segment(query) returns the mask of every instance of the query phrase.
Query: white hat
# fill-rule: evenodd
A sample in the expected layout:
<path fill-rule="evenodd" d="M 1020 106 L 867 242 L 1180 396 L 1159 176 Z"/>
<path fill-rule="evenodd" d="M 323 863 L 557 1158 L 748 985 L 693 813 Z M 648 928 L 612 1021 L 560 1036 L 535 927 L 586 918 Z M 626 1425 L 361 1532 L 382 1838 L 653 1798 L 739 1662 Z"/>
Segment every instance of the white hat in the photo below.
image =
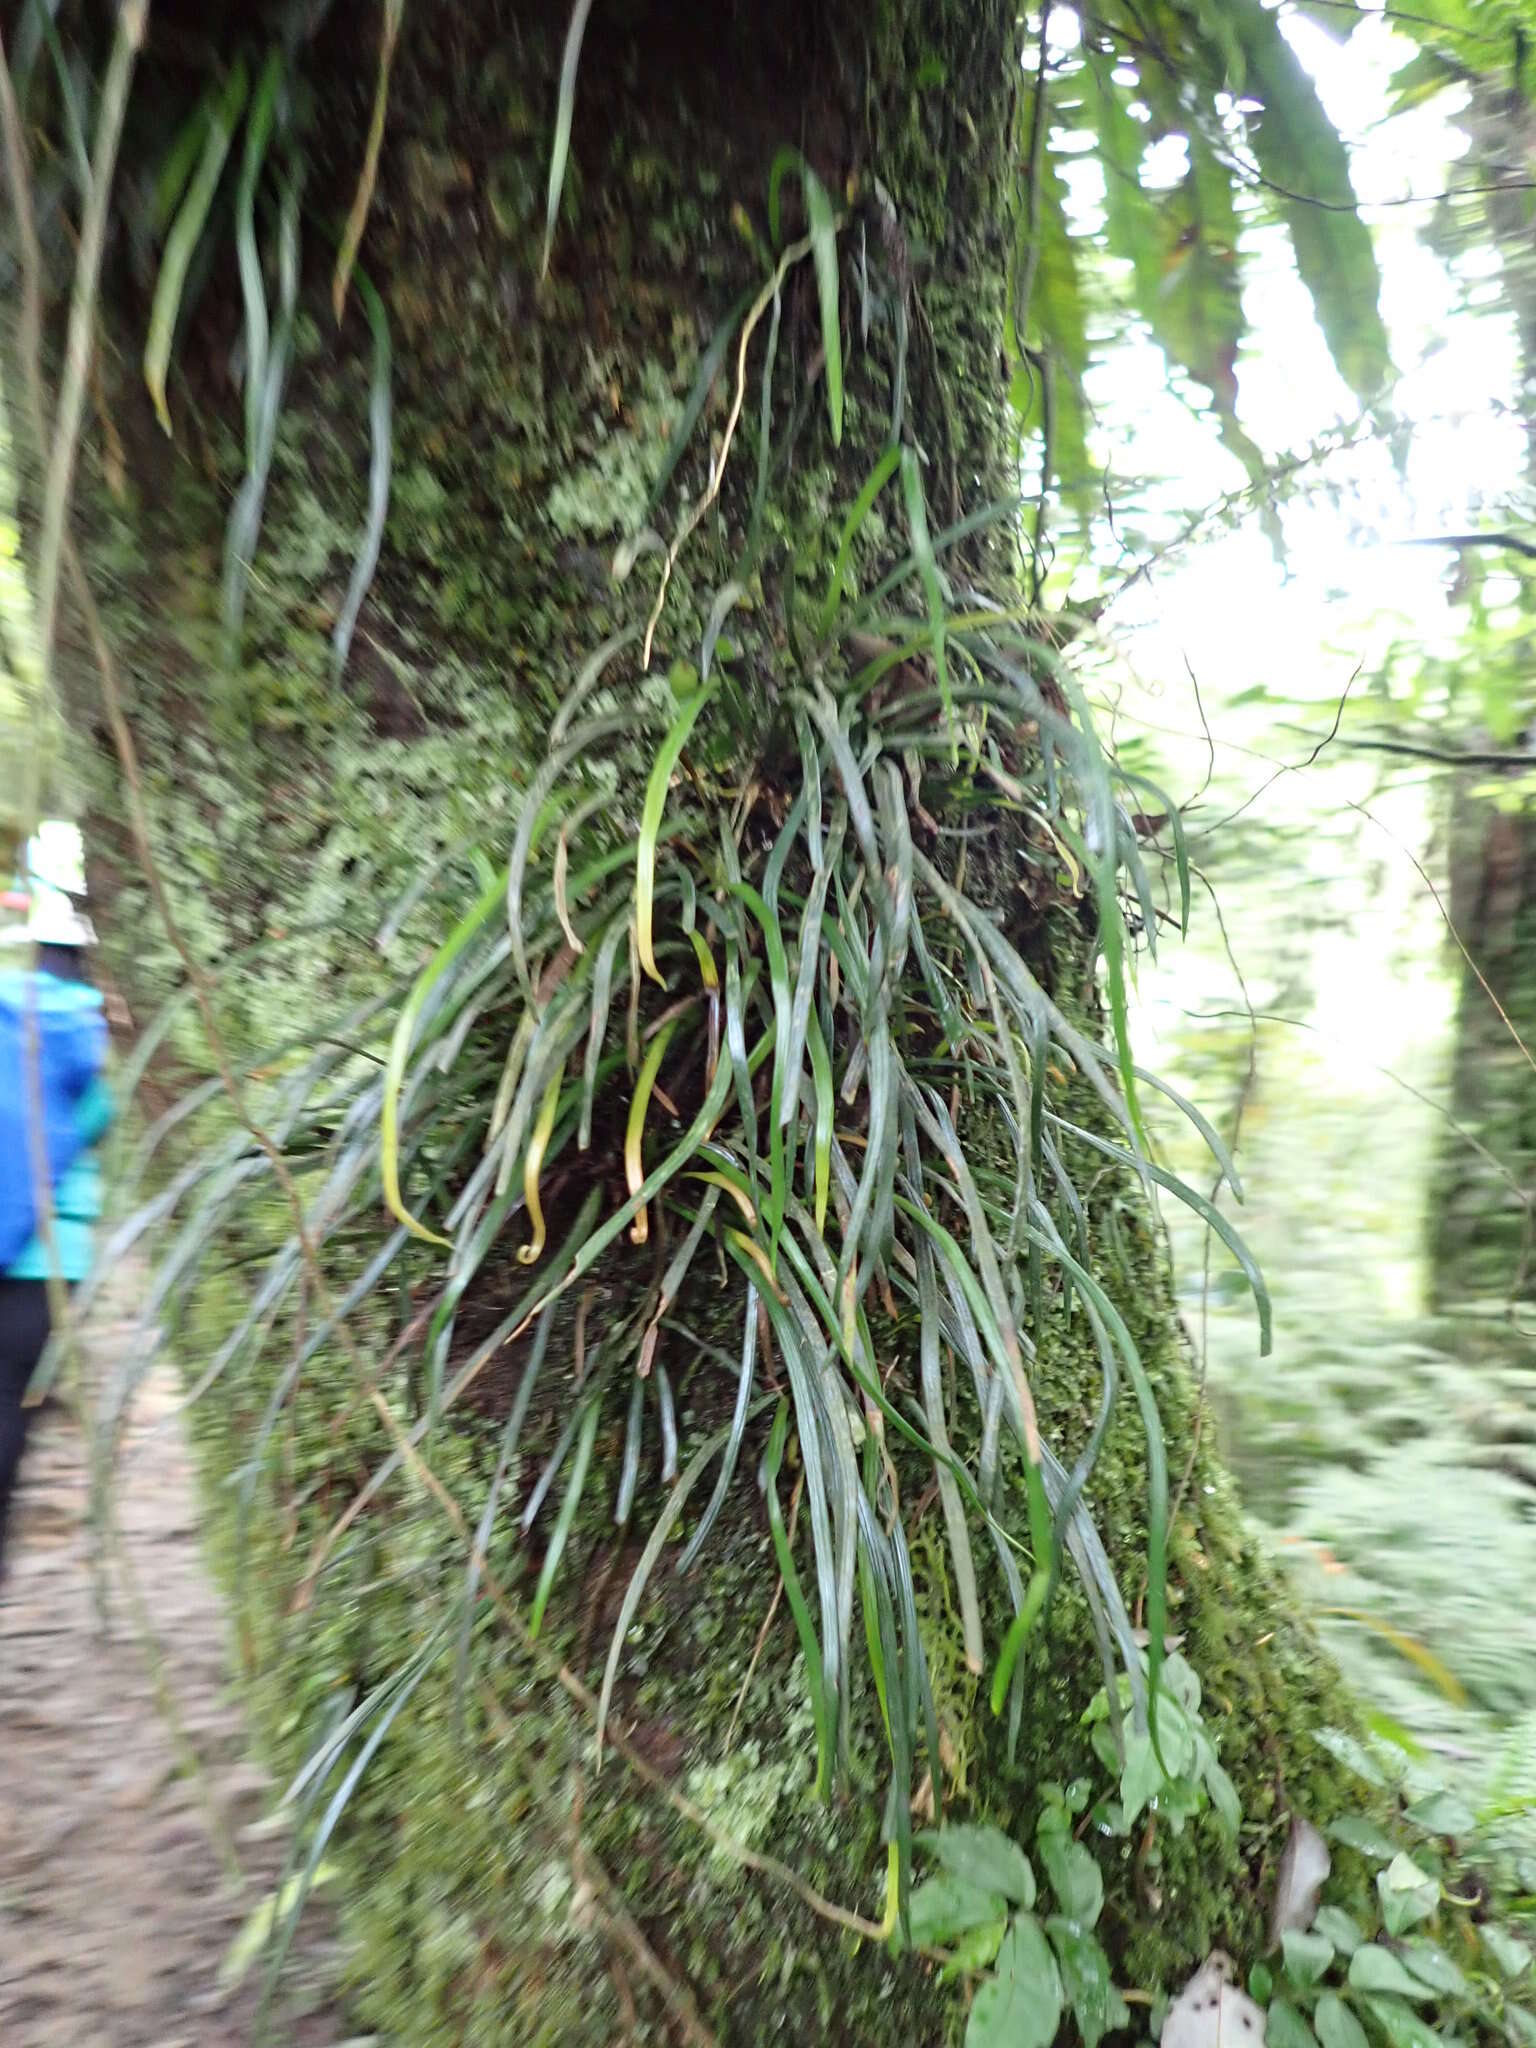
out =
<path fill-rule="evenodd" d="M 96 934 L 89 918 L 77 910 L 66 895 L 50 890 L 35 896 L 26 922 L 0 932 L 0 945 L 18 946 L 29 944 L 74 948 L 92 947 L 97 943 Z"/>

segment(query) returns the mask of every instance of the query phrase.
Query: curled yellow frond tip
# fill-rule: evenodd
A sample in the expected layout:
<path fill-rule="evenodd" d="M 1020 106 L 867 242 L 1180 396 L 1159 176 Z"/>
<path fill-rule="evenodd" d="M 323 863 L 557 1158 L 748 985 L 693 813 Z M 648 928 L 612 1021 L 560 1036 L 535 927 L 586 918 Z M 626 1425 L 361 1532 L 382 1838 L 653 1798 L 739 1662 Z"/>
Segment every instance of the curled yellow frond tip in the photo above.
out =
<path fill-rule="evenodd" d="M 421 1241 L 452 1250 L 451 1241 L 423 1224 L 397 1200 L 386 1199 L 386 1205 L 394 1217 L 409 1233 Z"/>
<path fill-rule="evenodd" d="M 727 1194 L 736 1205 L 749 1227 L 756 1226 L 757 1212 L 748 1194 L 737 1184 L 723 1173 L 709 1171 L 692 1174 L 690 1178 L 715 1187 Z"/>
<path fill-rule="evenodd" d="M 760 1271 L 765 1287 L 781 1304 L 788 1300 L 777 1280 L 766 1253 L 761 1245 L 741 1231 L 729 1229 L 727 1235 Z"/>
<path fill-rule="evenodd" d="M 624 1152 L 626 1183 L 631 1198 L 636 1196 L 644 1182 L 643 1141 L 645 1118 L 662 1060 L 679 1019 L 673 1018 L 659 1030 L 651 1042 L 637 1079 L 627 1122 Z M 646 1244 L 648 1237 L 648 1217 L 646 1205 L 640 1204 L 630 1232 L 630 1241 L 636 1245 Z"/>
<path fill-rule="evenodd" d="M 528 1243 L 519 1248 L 517 1255 L 520 1264 L 532 1265 L 541 1255 L 546 1243 L 546 1225 L 541 1203 L 539 1182 L 543 1159 L 552 1133 L 558 1106 L 562 1074 L 558 1069 L 547 1086 L 537 1121 L 529 1139 L 524 1170 L 524 1197 L 534 1232 Z"/>
<path fill-rule="evenodd" d="M 719 988 L 718 974 L 712 954 L 706 941 L 696 929 L 691 929 L 688 935 L 692 943 L 699 966 L 704 988 L 711 993 L 717 992 Z"/>

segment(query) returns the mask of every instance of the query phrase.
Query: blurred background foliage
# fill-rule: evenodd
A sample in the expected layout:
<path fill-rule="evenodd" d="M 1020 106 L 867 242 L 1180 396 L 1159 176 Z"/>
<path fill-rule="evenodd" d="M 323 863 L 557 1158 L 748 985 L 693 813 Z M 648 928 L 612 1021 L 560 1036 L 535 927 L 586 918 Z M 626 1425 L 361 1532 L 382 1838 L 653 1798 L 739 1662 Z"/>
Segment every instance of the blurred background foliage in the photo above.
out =
<path fill-rule="evenodd" d="M 1183 639 L 1141 604 L 1112 604 L 1104 688 L 1176 796 L 1196 798 L 1185 823 L 1210 888 L 1188 945 L 1141 978 L 1140 1030 L 1236 1140 L 1248 1194 L 1242 1222 L 1276 1289 L 1278 1369 L 1256 1373 L 1240 1342 L 1232 1275 L 1182 1219 L 1169 1218 L 1182 1304 L 1202 1350 L 1216 1427 L 1325 1633 L 1393 1743 L 1457 1777 L 1490 1829 L 1530 1846 L 1536 1779 L 1536 1640 L 1527 1591 L 1536 1572 L 1536 1424 L 1533 1420 L 1531 1226 L 1536 1095 L 1536 887 L 1531 404 L 1536 358 L 1530 9 L 1468 3 L 1397 13 L 1326 5 L 1285 11 L 1322 84 L 1334 66 L 1297 20 L 1375 47 L 1371 132 L 1351 149 L 1351 173 L 1369 204 L 1397 383 L 1361 437 L 1293 476 L 1279 516 L 1288 567 L 1269 584 L 1236 539 L 1161 581 L 1160 608 L 1182 615 Z M 1224 588 L 1250 600 L 1221 665 L 1194 649 L 1216 643 L 1197 613 Z M 1437 273 L 1428 308 L 1393 317 L 1395 274 L 1432 255 Z M 1348 411 L 1324 406 L 1308 422 L 1305 376 L 1289 419 L 1321 443 Z"/>

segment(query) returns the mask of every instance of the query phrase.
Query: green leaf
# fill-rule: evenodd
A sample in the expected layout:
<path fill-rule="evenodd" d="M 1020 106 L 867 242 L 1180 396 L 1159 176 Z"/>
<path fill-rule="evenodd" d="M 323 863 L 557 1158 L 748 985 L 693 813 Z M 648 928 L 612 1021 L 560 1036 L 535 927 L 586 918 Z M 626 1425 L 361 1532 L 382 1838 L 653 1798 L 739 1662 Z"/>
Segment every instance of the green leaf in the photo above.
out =
<path fill-rule="evenodd" d="M 1297 1987 L 1306 1988 L 1318 1983 L 1326 1973 L 1335 1956 L 1334 1943 L 1322 1932 L 1303 1933 L 1287 1927 L 1282 1934 L 1282 1944 L 1286 1973 Z"/>
<path fill-rule="evenodd" d="M 1198 1675 L 1181 1654 L 1175 1651 L 1167 1654 L 1162 1665 L 1162 1683 L 1165 1690 L 1190 1716 L 1197 1716 L 1201 1705 L 1202 1695 L 1201 1683 Z"/>
<path fill-rule="evenodd" d="M 1323 2048 L 1367 2048 L 1367 2036 L 1355 2015 L 1336 1993 L 1330 1991 L 1321 1994 L 1313 2016 L 1313 2026 Z"/>
<path fill-rule="evenodd" d="M 1415 1825 L 1432 1833 L 1449 1837 L 1460 1837 L 1472 1833 L 1476 1826 L 1475 1813 L 1467 1802 L 1448 1790 L 1438 1790 L 1406 1807 L 1406 1818 Z"/>
<path fill-rule="evenodd" d="M 855 542 L 879 494 L 902 461 L 903 450 L 893 445 L 885 450 L 866 479 L 844 522 L 818 620 L 818 631 L 824 635 L 828 632 L 836 615 Z"/>
<path fill-rule="evenodd" d="M 248 121 L 236 202 L 236 246 L 245 317 L 246 361 L 244 380 L 247 468 L 255 468 L 260 442 L 260 417 L 265 387 L 269 326 L 262 269 L 255 236 L 254 211 L 256 190 L 271 132 L 284 70 L 282 48 L 274 47 L 269 53 L 258 80 Z"/>
<path fill-rule="evenodd" d="M 1248 1980 L 1248 1992 L 1257 2004 L 1267 2005 L 1274 1992 L 1274 1973 L 1266 1962 L 1258 1961 L 1251 1967 Z"/>
<path fill-rule="evenodd" d="M 1065 1993 L 1077 2023 L 1084 2048 L 1095 2048 L 1104 2035 L 1129 2024 L 1130 2012 L 1112 1982 L 1108 1957 L 1096 1936 L 1069 1917 L 1053 1916 L 1045 1924 L 1055 1952 Z"/>
<path fill-rule="evenodd" d="M 637 944 L 641 966 L 653 981 L 663 984 L 654 956 L 653 921 L 656 852 L 671 779 L 681 752 L 701 711 L 716 692 L 711 684 L 686 697 L 656 756 L 648 780 L 636 850 L 635 916 Z"/>
<path fill-rule="evenodd" d="M 1389 346 L 1378 308 L 1379 278 L 1370 231 L 1355 210 L 1347 148 L 1325 112 L 1310 77 L 1282 33 L 1278 17 L 1259 0 L 1224 0 L 1224 12 L 1241 42 L 1247 69 L 1246 89 L 1265 109 L 1247 127 L 1267 195 L 1287 224 L 1301 276 L 1338 369 L 1358 398 L 1377 397 L 1390 372 Z"/>
<path fill-rule="evenodd" d="M 1497 1923 L 1488 1922 L 1478 1928 L 1479 1937 L 1503 1975 L 1511 1980 L 1517 1978 L 1529 1968 L 1532 1956 L 1531 1946 Z"/>
<path fill-rule="evenodd" d="M 843 390 L 836 221 L 831 201 L 824 185 L 808 165 L 801 166 L 820 309 L 823 353 L 823 374 L 826 386 L 830 428 L 834 447 L 841 444 L 843 421 Z"/>
<path fill-rule="evenodd" d="M 948 1873 L 926 1879 L 912 1890 L 909 1907 L 910 1941 L 916 1947 L 949 1946 L 959 1935 L 1006 1917 L 1007 1907 L 1003 1896 Z"/>
<path fill-rule="evenodd" d="M 1140 182 L 1141 162 L 1150 137 L 1148 126 L 1131 115 L 1128 95 L 1113 80 L 1115 58 L 1085 42 L 1082 82 L 1085 104 L 1096 128 L 1096 154 L 1104 169 L 1106 243 L 1111 255 L 1132 266 L 1135 303 L 1142 312 L 1155 306 L 1161 274 L 1158 204 Z"/>
<path fill-rule="evenodd" d="M 199 160 L 207 134 L 213 101 L 210 93 L 198 105 L 182 125 L 169 147 L 154 180 L 149 202 L 149 218 L 157 236 L 164 233 L 183 196 L 194 166 Z"/>
<path fill-rule="evenodd" d="M 1329 1727 L 1314 1731 L 1314 1739 L 1332 1755 L 1365 1782 L 1377 1788 L 1385 1788 L 1387 1780 L 1379 1765 L 1357 1738 L 1341 1730 Z M 1337 1835 L 1343 1823 L 1337 1823 L 1334 1830 Z M 1339 1839 L 1348 1839 L 1340 1834 Z"/>
<path fill-rule="evenodd" d="M 1437 1944 L 1424 1937 L 1410 1937 L 1401 1947 L 1402 1959 L 1413 1975 L 1442 1996 L 1460 1998 L 1469 1996 L 1472 1989 L 1466 1977 L 1449 1955 Z"/>
<path fill-rule="evenodd" d="M 1052 2048 L 1060 2021 L 1063 2001 L 1062 1985 L 1057 1965 L 1038 1922 L 1029 1913 L 1016 1914 L 999 1952 L 994 1975 L 981 1985 L 972 2004 L 965 2037 L 966 2048 Z"/>
<path fill-rule="evenodd" d="M 405 1208 L 399 1182 L 399 1112 L 401 1091 L 415 1027 L 431 991 L 504 900 L 504 878 L 495 876 L 421 972 L 399 1014 L 391 1042 L 382 1086 L 380 1120 L 381 1168 L 382 1189 L 387 1209 L 416 1237 L 448 1248 L 450 1241 L 429 1229 Z"/>
<path fill-rule="evenodd" d="M 1165 1800 L 1186 1811 L 1190 1797 L 1199 1797 L 1187 1782 L 1197 1765 L 1198 1747 L 1194 1731 L 1176 1699 L 1163 1694 L 1160 1701 L 1157 1734 L 1160 1759 L 1150 1731 L 1127 1730 L 1120 1784 L 1120 1794 L 1127 1826 L 1155 1798 L 1161 1807 Z M 1072 1268 L 1074 1279 L 1080 1269 Z"/>
<path fill-rule="evenodd" d="M 950 1945 L 950 1960 L 940 1968 L 939 1981 L 943 1983 L 952 1981 L 960 1975 L 985 1969 L 996 1957 L 1007 1927 L 1006 1916 L 1000 1915 L 996 1920 L 968 1930 Z"/>
<path fill-rule="evenodd" d="M 1018 1844 L 996 1827 L 978 1824 L 953 1824 L 921 1834 L 917 1840 L 937 1858 L 949 1873 L 967 1883 L 1028 1909 L 1035 1903 L 1036 1885 L 1030 1862 Z"/>
<path fill-rule="evenodd" d="M 1103 1901 L 1103 1879 L 1095 1858 L 1083 1844 L 1071 1838 L 1059 1809 L 1054 1812 L 1048 1810 L 1037 1831 L 1037 1849 L 1063 1916 L 1089 1929 L 1097 1922 Z"/>
<path fill-rule="evenodd" d="M 263 2006 L 282 1968 L 309 1893 L 322 1868 L 327 1845 L 360 1782 L 394 1722 L 428 1672 L 444 1638 L 440 1630 L 408 1664 L 375 1689 L 364 1706 L 373 1717 L 373 1725 L 327 1805 L 309 1841 L 306 1861 L 295 1889 L 284 1888 L 285 1903 L 291 1898 L 275 1937 L 266 1971 Z M 341 1760 L 339 1750 L 328 1759 L 316 1788 L 318 1794 L 333 1765 Z"/>
<path fill-rule="evenodd" d="M 1011 1622 L 995 1665 L 990 1693 L 990 1703 L 993 1714 L 1000 1716 L 1007 1698 L 1014 1668 L 1025 1641 L 1042 1612 L 1050 1586 L 1049 1570 L 1039 1569 L 1032 1575 L 1025 1598 Z"/>
<path fill-rule="evenodd" d="M 222 92 L 208 94 L 208 121 L 199 165 L 169 235 L 156 285 L 142 369 L 160 424 L 168 435 L 172 431 L 165 388 L 175 327 L 190 262 L 210 210 L 234 132 L 244 110 L 248 89 L 246 65 L 241 57 L 230 71 Z"/>
<path fill-rule="evenodd" d="M 1371 1858 L 1387 1862 L 1397 1853 L 1398 1845 L 1376 1824 L 1359 1815 L 1344 1815 L 1331 1823 L 1327 1831 L 1333 1839 Z"/>
<path fill-rule="evenodd" d="M 595 1742 L 600 1760 L 607 1717 L 627 1635 L 657 1560 L 698 1478 L 720 1449 L 728 1444 L 734 1431 L 726 1428 L 713 1434 L 696 1452 L 674 1486 L 654 1526 L 625 1591 L 614 1628 L 604 1672 L 595 1723 Z M 643 1395 L 644 1381 L 635 1375 L 634 1385 L 637 1395 Z"/>
<path fill-rule="evenodd" d="M 827 407 L 833 444 L 842 444 L 842 320 L 838 311 L 838 221 L 825 187 L 797 149 L 787 142 L 768 170 L 768 235 L 777 249 L 781 231 L 778 192 L 788 171 L 796 173 L 805 192 L 805 218 L 811 232 L 811 261 L 815 267 L 815 290 L 821 305 L 821 372 L 827 384 Z"/>
<path fill-rule="evenodd" d="M 1372 1626 L 1397 1648 L 1406 1654 L 1440 1685 L 1448 1697 L 1464 1697 L 1454 1676 L 1422 1645 L 1386 1624 L 1371 1622 Z M 1411 1730 L 1392 1716 L 1376 1708 L 1366 1708 L 1361 1713 L 1368 1732 L 1402 1752 L 1411 1759 L 1422 1762 L 1429 1753 Z"/>
<path fill-rule="evenodd" d="M 540 275 L 547 275 L 568 160 L 576 89 L 582 43 L 593 0 L 574 0 L 564 48 L 558 94 L 556 125 L 549 170 L 546 211 L 546 230 Z"/>
<path fill-rule="evenodd" d="M 764 1463 L 765 1491 L 771 1534 L 781 1578 L 802 1649 L 817 1741 L 817 1793 L 824 1797 L 830 1785 L 835 1737 L 835 1702 L 828 1700 L 822 1649 L 801 1586 L 778 1501 L 777 1482 L 789 1420 L 789 1401 L 780 1399 Z M 913 1942 L 923 1939 L 915 1932 L 915 1894 Z M 998 1900 L 993 1912 L 1003 1910 Z M 960 1926 L 976 1923 L 966 1919 Z"/>
<path fill-rule="evenodd" d="M 1198 131 L 1189 136 L 1190 169 L 1172 192 L 1163 195 L 1157 210 L 1154 247 L 1161 250 L 1153 294 L 1140 305 L 1167 357 L 1208 389 L 1219 417 L 1229 431 L 1236 423 L 1238 349 L 1244 326 L 1237 248 L 1238 228 L 1229 174 Z M 1251 470 L 1257 453 L 1238 429 L 1234 450 Z"/>
<path fill-rule="evenodd" d="M 1346 1958 L 1350 1957 L 1366 1938 L 1364 1931 L 1349 1913 L 1334 1905 L 1322 1905 L 1316 1914 L 1312 1924 L 1315 1931 L 1329 1939 L 1339 1954 Z"/>
<path fill-rule="evenodd" d="M 1194 0 L 1194 15 L 1200 34 L 1209 41 L 1218 63 L 1216 77 L 1221 86 L 1236 96 L 1242 92 L 1247 74 L 1246 52 L 1223 0 Z"/>
<path fill-rule="evenodd" d="M 1431 1995 L 1427 1987 L 1413 1977 L 1394 1953 L 1377 1943 L 1367 1943 L 1355 1952 L 1349 1963 L 1348 1980 L 1350 1987 L 1363 1993 L 1392 1993 L 1411 1999 L 1424 1999 Z"/>
<path fill-rule="evenodd" d="M 1265 2035 L 1267 2048 L 1317 2048 L 1316 2038 L 1311 2027 L 1299 2011 L 1285 1999 L 1274 1999 L 1268 2007 Z"/>
<path fill-rule="evenodd" d="M 1214 1809 L 1229 1839 L 1235 1839 L 1240 1825 L 1241 1809 L 1237 1791 L 1231 1779 L 1220 1764 L 1213 1759 L 1204 1766 L 1203 1779 Z"/>
<path fill-rule="evenodd" d="M 345 665 L 357 619 L 378 564 L 388 510 L 392 465 L 392 404 L 391 387 L 392 353 L 387 316 L 378 292 L 359 268 L 352 273 L 368 317 L 373 345 L 373 362 L 370 386 L 370 459 L 368 504 L 365 525 L 342 607 L 332 634 L 332 671 L 339 676 Z"/>
<path fill-rule="evenodd" d="M 602 1406 L 595 1395 L 590 1396 L 578 1437 L 567 1487 L 540 1574 L 528 1617 L 528 1633 L 531 1639 L 538 1636 L 557 1573 L 573 1527 L 584 1489 Z"/>
<path fill-rule="evenodd" d="M 954 711 L 945 652 L 945 606 L 943 590 L 929 532 L 920 467 L 916 451 L 904 447 L 900 457 L 901 479 L 913 556 L 917 563 L 928 609 L 930 642 L 946 725 L 950 732 L 952 751 L 959 745 L 954 730 Z"/>
<path fill-rule="evenodd" d="M 1440 2035 L 1406 2005 L 1393 1997 L 1370 1997 L 1365 2001 L 1367 2009 L 1380 2026 L 1391 2048 L 1443 2048 Z"/>
<path fill-rule="evenodd" d="M 1016 367 L 1008 396 L 1023 436 L 1044 430 L 1048 411 L 1053 415 L 1049 467 L 1065 502 L 1085 517 L 1097 493 L 1097 472 L 1089 459 L 1083 381 L 1092 355 L 1088 332 L 1088 299 L 1076 242 L 1070 232 L 1067 211 L 1067 187 L 1054 152 L 1046 152 L 1039 195 L 1037 252 L 1026 334 L 1016 335 L 1010 315 L 1007 338 Z M 1050 399 L 1039 364 L 1042 357 L 1049 361 Z M 1025 347 L 1036 353 L 1033 363 L 1022 360 Z"/>
<path fill-rule="evenodd" d="M 1382 1906 L 1384 1923 L 1389 1934 L 1396 1936 L 1434 1912 L 1439 1900 L 1439 1883 L 1419 1868 L 1407 1854 L 1400 1852 L 1386 1870 L 1378 1873 L 1377 1888 Z"/>

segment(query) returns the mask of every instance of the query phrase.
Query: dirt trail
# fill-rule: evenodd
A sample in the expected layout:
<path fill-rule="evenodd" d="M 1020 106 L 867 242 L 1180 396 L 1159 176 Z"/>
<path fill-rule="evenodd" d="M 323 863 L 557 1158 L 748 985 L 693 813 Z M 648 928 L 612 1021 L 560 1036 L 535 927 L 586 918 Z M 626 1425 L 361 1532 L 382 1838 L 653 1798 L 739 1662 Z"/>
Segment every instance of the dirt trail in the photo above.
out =
<path fill-rule="evenodd" d="M 276 1884 L 284 1845 L 256 1823 L 271 1807 L 271 1787 L 245 1759 L 241 1716 L 229 1693 L 224 1618 L 197 1546 L 195 1476 L 175 1414 L 176 1382 L 162 1370 L 146 1385 L 127 1444 L 120 1494 L 122 1534 L 165 1654 L 161 1673 L 202 1770 L 188 1771 L 121 1597 L 104 1632 L 94 1603 L 86 1513 L 88 1474 L 83 1436 L 67 1414 L 49 1409 L 39 1420 L 24 1465 L 9 1577 L 0 1587 L 0 2040 L 9 2048 L 242 2048 L 252 2040 L 260 1967 L 230 1996 L 218 1989 L 218 1969 L 243 1921 Z M 347 2031 L 322 1991 L 333 1964 L 320 1918 L 306 1914 L 266 2036 L 286 2048 L 337 2048 Z M 89 1348 L 99 1362 L 132 1340 L 126 1327 L 98 1332 Z"/>

